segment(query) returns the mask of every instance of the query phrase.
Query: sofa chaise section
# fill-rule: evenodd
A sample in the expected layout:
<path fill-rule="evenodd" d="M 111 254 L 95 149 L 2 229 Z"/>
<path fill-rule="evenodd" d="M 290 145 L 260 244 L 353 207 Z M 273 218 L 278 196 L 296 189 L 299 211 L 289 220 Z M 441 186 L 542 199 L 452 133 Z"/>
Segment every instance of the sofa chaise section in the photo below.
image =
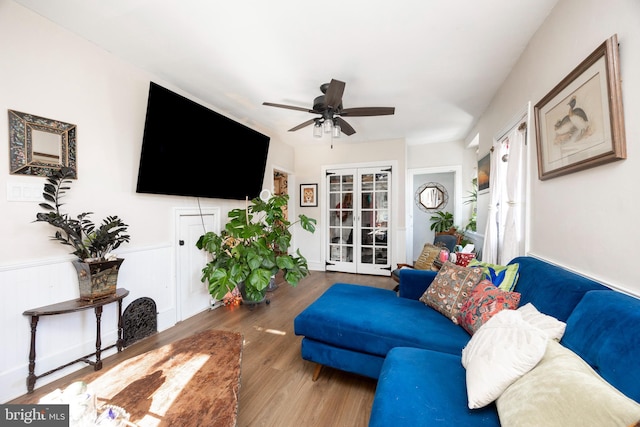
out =
<path fill-rule="evenodd" d="M 301 346 L 303 359 L 327 366 L 377 379 L 386 354 L 394 347 L 405 347 L 424 348 L 458 355 L 469 339 L 469 335 L 435 310 L 426 309 L 424 304 L 416 299 L 398 297 L 396 293 L 390 290 L 352 284 L 338 283 L 333 285 L 313 303 L 294 319 L 294 330 L 296 334 L 304 336 Z M 420 287 L 425 288 L 424 282 Z"/>

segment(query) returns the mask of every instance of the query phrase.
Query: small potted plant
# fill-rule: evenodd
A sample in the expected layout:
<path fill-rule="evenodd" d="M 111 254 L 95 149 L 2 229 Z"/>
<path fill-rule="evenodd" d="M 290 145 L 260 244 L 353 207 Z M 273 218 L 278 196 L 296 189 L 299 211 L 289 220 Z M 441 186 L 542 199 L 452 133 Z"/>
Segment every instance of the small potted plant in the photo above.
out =
<path fill-rule="evenodd" d="M 272 276 L 282 269 L 285 282 L 293 286 L 309 273 L 306 259 L 298 250 L 293 254 L 289 254 L 292 236 L 289 228 L 298 222 L 305 231 L 314 233 L 316 220 L 300 214 L 297 221 L 292 223 L 287 219 L 282 208 L 287 206 L 289 195 L 274 195 L 267 199 L 256 198 L 244 209 L 233 209 L 228 214 L 228 221 L 221 233 L 207 232 L 198 239 L 196 246 L 210 254 L 211 259 L 202 270 L 201 280 L 208 283 L 209 292 L 216 300 L 221 300 L 238 286 L 245 302 L 254 303 L 263 301 Z"/>
<path fill-rule="evenodd" d="M 101 224 L 97 225 L 90 219 L 91 212 L 84 212 L 73 218 L 68 214 L 61 212 L 61 200 L 69 186 L 71 179 L 75 176 L 73 170 L 67 167 L 63 167 L 50 175 L 44 185 L 43 196 L 46 202 L 39 204 L 46 212 L 37 213 L 35 222 L 46 222 L 58 229 L 51 238 L 73 248 L 72 253 L 79 258 L 72 262 L 78 273 L 81 299 L 92 300 L 115 293 L 117 277 L 117 272 L 123 260 L 113 255 L 112 251 L 118 248 L 122 244 L 130 241 L 130 237 L 127 233 L 128 225 L 116 216 L 109 216 L 104 219 Z"/>
<path fill-rule="evenodd" d="M 429 229 L 438 233 L 449 233 L 453 227 L 454 223 L 453 215 L 449 212 L 443 211 L 438 211 L 430 217 L 431 225 Z"/>

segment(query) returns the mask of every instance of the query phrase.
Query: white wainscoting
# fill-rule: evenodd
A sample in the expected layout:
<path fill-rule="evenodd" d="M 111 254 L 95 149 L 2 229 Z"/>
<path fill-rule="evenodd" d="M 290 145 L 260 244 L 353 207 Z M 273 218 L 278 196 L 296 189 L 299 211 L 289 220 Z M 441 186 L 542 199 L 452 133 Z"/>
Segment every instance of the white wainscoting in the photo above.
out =
<path fill-rule="evenodd" d="M 30 342 L 30 318 L 21 314 L 26 310 L 79 297 L 76 272 L 71 263 L 71 256 L 28 263 L 0 267 L 0 288 L 3 294 L 0 300 L 0 316 L 2 327 L 0 331 L 0 340 L 2 347 L 0 354 L 0 402 L 6 402 L 26 393 L 26 382 Z M 134 300 L 141 297 L 151 297 L 156 303 L 158 311 L 158 327 L 160 331 L 173 326 L 176 322 L 175 260 L 173 248 L 169 245 L 117 252 L 124 259 L 118 278 L 118 287 L 127 289 L 131 292 L 123 301 L 123 310 Z M 36 376 L 85 355 L 95 352 L 96 320 L 94 310 L 86 310 L 81 312 L 41 317 L 37 327 Z M 104 306 L 101 323 L 103 347 L 115 343 L 117 336 L 117 303 Z M 36 388 L 88 365 L 80 362 L 38 380 Z M 103 358 L 115 352 L 115 348 L 103 353 Z"/>

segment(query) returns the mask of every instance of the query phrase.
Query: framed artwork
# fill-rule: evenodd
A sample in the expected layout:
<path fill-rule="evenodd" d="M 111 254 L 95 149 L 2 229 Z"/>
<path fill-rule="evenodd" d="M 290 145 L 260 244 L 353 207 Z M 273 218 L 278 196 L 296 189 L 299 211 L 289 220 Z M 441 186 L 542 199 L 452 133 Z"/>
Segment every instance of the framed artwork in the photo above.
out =
<path fill-rule="evenodd" d="M 539 179 L 544 180 L 626 158 L 626 148 L 617 35 L 614 35 L 603 43 L 542 99 L 534 106 L 538 168 Z"/>
<path fill-rule="evenodd" d="M 478 193 L 481 194 L 485 193 L 489 191 L 490 181 L 491 166 L 490 161 L 490 154 L 492 153 L 488 153 L 478 161 L 477 173 Z"/>
<path fill-rule="evenodd" d="M 318 184 L 300 184 L 300 207 L 314 207 L 318 206 L 317 195 L 318 188 Z"/>

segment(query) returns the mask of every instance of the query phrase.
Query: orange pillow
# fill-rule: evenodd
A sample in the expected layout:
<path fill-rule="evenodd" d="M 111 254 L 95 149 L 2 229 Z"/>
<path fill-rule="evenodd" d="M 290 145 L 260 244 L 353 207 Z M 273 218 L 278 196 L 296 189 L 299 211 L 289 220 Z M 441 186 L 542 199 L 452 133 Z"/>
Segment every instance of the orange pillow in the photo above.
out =
<path fill-rule="evenodd" d="M 521 294 L 516 292 L 509 292 L 501 290 L 488 280 L 484 279 L 479 282 L 470 292 L 468 299 L 463 303 L 457 317 L 458 322 L 468 333 L 472 335 L 495 314 L 502 310 L 507 309 L 515 310 L 519 305 Z"/>

